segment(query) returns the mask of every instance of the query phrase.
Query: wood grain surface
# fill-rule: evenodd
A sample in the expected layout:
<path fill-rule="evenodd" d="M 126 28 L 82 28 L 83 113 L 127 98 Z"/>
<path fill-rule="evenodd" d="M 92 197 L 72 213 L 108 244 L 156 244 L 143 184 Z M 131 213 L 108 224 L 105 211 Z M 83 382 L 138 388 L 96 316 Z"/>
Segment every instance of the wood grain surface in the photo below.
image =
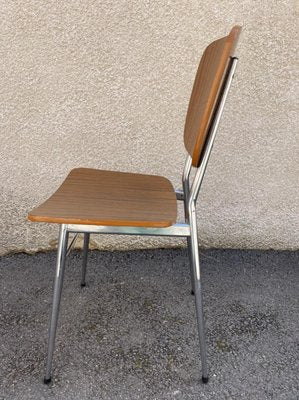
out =
<path fill-rule="evenodd" d="M 229 59 L 233 54 L 241 29 L 239 26 L 234 26 L 228 36 L 227 36 L 211 43 L 205 50 L 201 59 L 195 80 L 190 100 L 186 118 L 184 136 L 184 141 L 186 149 L 192 158 L 192 165 L 198 168 L 202 151 L 209 129 L 209 125 L 217 100 L 218 95 L 225 75 Z"/>
<path fill-rule="evenodd" d="M 49 199 L 29 213 L 28 217 L 29 221 L 71 224 L 88 224 L 112 226 L 132 226 L 155 227 L 165 227 L 170 226 L 176 222 L 177 212 L 177 204 L 175 192 L 171 184 L 166 178 L 158 176 L 106 171 L 85 168 L 79 168 L 71 171 L 60 187 Z"/>

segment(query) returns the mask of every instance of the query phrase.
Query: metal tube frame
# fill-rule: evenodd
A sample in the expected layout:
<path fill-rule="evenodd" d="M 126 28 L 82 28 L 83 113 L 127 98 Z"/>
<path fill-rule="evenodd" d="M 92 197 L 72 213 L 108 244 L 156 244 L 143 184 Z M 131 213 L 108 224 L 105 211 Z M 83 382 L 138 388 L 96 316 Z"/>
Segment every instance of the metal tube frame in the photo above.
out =
<path fill-rule="evenodd" d="M 76 242 L 78 238 L 78 233 L 74 233 L 76 234 L 73 236 L 72 240 L 67 249 L 67 251 L 66 255 L 68 256 L 73 248 L 74 248 Z"/>
<path fill-rule="evenodd" d="M 53 298 L 52 311 L 49 329 L 48 349 L 48 353 L 46 365 L 46 371 L 44 379 L 44 383 L 49 384 L 51 380 L 52 361 L 55 343 L 56 334 L 58 319 L 61 296 L 63 283 L 63 279 L 65 266 L 67 249 L 68 239 L 69 234 L 64 224 L 62 224 L 60 228 L 59 238 L 58 242 L 57 259 Z"/>
<path fill-rule="evenodd" d="M 81 287 L 87 286 L 86 285 L 86 273 L 87 263 L 88 251 L 89 245 L 90 233 L 85 232 L 84 234 L 83 251 L 83 259 L 82 266 L 81 283 Z"/>
<path fill-rule="evenodd" d="M 163 228 L 130 227 L 122 226 L 108 226 L 65 224 L 61 225 L 58 244 L 58 250 L 51 321 L 49 331 L 49 337 L 48 352 L 46 368 L 45 383 L 51 382 L 51 371 L 59 309 L 62 289 L 64 269 L 67 252 L 67 245 L 69 232 L 76 234 L 69 248 L 70 250 L 75 241 L 78 233 L 84 233 L 83 259 L 82 278 L 81 284 L 85 285 L 85 278 L 89 237 L 91 233 L 104 234 L 144 235 L 153 236 L 166 236 L 187 237 L 191 271 L 192 287 L 195 297 L 196 312 L 197 318 L 200 347 L 202 370 L 202 380 L 205 384 L 208 380 L 208 374 L 206 350 L 204 322 L 201 287 L 201 281 L 199 259 L 198 239 L 196 215 L 196 203 L 204 175 L 215 138 L 217 130 L 238 60 L 234 57 L 230 59 L 226 76 L 223 83 L 219 101 L 217 105 L 213 116 L 200 165 L 197 170 L 191 186 L 189 181 L 192 164 L 192 159 L 189 154 L 185 162 L 182 180 L 183 189 L 176 189 L 177 199 L 184 202 L 185 222 L 175 224 L 169 227 Z"/>

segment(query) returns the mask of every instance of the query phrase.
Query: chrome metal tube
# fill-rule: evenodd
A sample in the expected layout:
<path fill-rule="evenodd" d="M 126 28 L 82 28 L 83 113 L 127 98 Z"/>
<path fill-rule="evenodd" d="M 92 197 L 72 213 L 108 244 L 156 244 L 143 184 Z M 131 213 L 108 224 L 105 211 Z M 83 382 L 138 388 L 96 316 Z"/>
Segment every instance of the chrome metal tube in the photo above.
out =
<path fill-rule="evenodd" d="M 72 240 L 69 246 L 68 247 L 67 252 L 67 256 L 69 255 L 74 246 L 76 242 L 78 237 L 78 233 L 76 233 L 72 239 Z"/>
<path fill-rule="evenodd" d="M 190 246 L 193 260 L 192 264 L 193 268 L 195 301 L 196 310 L 197 322 L 199 338 L 200 350 L 202 369 L 202 379 L 205 384 L 208 380 L 207 353 L 206 346 L 205 330 L 204 321 L 203 307 L 201 285 L 199 256 L 198 237 L 196 216 L 195 209 L 195 204 L 193 201 L 191 208 L 189 209 L 190 215 L 190 225 L 191 229 Z"/>
<path fill-rule="evenodd" d="M 189 225 L 189 218 L 188 203 L 190 187 L 189 181 L 191 169 L 192 167 L 192 159 L 189 153 L 186 159 L 182 177 L 182 182 L 184 194 L 184 208 L 185 220 Z M 190 269 L 191 285 L 191 292 L 193 295 L 195 290 L 194 285 L 194 276 L 193 259 L 191 245 L 191 240 L 190 236 L 188 237 L 187 238 L 187 244 L 189 260 Z"/>
<path fill-rule="evenodd" d="M 222 92 L 221 99 L 215 113 L 206 144 L 201 162 L 191 187 L 189 202 L 195 201 L 196 202 L 203 178 L 212 149 L 219 124 L 220 120 L 226 100 L 231 84 L 238 60 L 237 58 L 231 58 L 224 84 Z"/>
<path fill-rule="evenodd" d="M 44 381 L 45 383 L 49 383 L 51 381 L 51 377 L 52 361 L 54 349 L 57 326 L 61 296 L 62 289 L 63 283 L 64 270 L 66 257 L 68 238 L 68 233 L 64 224 L 62 224 L 60 228 L 57 253 L 57 260 L 55 280 L 54 285 L 54 289 L 52 310 L 51 319 L 49 329 L 48 351 L 46 367 L 46 371 Z"/>
<path fill-rule="evenodd" d="M 84 233 L 83 251 L 82 270 L 81 281 L 81 285 L 83 288 L 86 284 L 86 273 L 87 263 L 88 251 L 89 245 L 90 233 Z"/>
<path fill-rule="evenodd" d="M 188 216 L 188 203 L 190 187 L 189 181 L 192 164 L 192 159 L 189 153 L 186 159 L 182 176 L 182 182 L 184 194 L 184 203 L 185 219 L 187 223 L 189 219 Z"/>
<path fill-rule="evenodd" d="M 110 226 L 88 225 L 83 225 L 71 224 L 67 225 L 67 230 L 70 232 L 80 232 L 106 234 L 136 235 L 147 236 L 171 236 L 184 237 L 190 235 L 190 228 L 189 224 L 183 223 L 178 223 L 171 226 L 163 228 L 152 228 L 138 227 L 116 226 Z"/>

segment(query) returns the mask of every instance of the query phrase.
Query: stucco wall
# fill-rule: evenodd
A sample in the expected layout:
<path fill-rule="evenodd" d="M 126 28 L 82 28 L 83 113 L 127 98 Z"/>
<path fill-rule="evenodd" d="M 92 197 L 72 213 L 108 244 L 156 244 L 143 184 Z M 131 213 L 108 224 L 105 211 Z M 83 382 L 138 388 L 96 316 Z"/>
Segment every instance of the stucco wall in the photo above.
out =
<path fill-rule="evenodd" d="M 238 50 L 240 61 L 199 199 L 199 223 L 201 244 L 207 246 L 290 249 L 299 247 L 298 222 L 298 163 L 299 155 L 295 100 L 296 19 L 298 15 L 294 1 L 245 1 L 150 1 L 74 0 L 66 1 L 6 0 L 0 2 L 0 156 L 0 253 L 51 248 L 57 236 L 57 227 L 26 222 L 26 213 L 53 192 L 71 168 L 80 166 L 161 174 L 171 179 L 178 187 L 185 156 L 182 135 L 185 115 L 196 69 L 202 51 L 209 42 L 225 34 L 236 22 L 244 27 Z M 185 243 L 181 240 L 98 237 L 98 246 L 107 248 L 120 247 L 159 246 Z"/>

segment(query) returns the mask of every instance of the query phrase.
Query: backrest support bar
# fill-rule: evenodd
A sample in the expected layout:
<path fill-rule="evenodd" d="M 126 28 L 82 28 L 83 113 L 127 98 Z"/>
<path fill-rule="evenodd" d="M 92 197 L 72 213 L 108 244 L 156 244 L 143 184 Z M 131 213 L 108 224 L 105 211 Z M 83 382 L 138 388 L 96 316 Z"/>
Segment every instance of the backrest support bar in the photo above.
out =
<path fill-rule="evenodd" d="M 225 103 L 231 84 L 234 75 L 238 60 L 235 56 L 234 58 L 230 58 L 229 65 L 227 71 L 220 94 L 218 103 L 217 103 L 214 111 L 211 125 L 203 151 L 199 167 L 197 171 L 191 186 L 190 193 L 185 193 L 185 188 L 186 184 L 184 185 L 185 199 L 185 211 L 187 211 L 186 217 L 188 220 L 188 211 L 190 208 L 192 202 L 196 202 L 200 188 L 207 165 L 211 152 L 223 110 Z M 187 159 L 185 166 L 185 169 L 192 163 Z M 189 179 L 190 171 L 189 169 L 188 177 Z M 189 181 L 188 186 L 189 188 Z"/>

